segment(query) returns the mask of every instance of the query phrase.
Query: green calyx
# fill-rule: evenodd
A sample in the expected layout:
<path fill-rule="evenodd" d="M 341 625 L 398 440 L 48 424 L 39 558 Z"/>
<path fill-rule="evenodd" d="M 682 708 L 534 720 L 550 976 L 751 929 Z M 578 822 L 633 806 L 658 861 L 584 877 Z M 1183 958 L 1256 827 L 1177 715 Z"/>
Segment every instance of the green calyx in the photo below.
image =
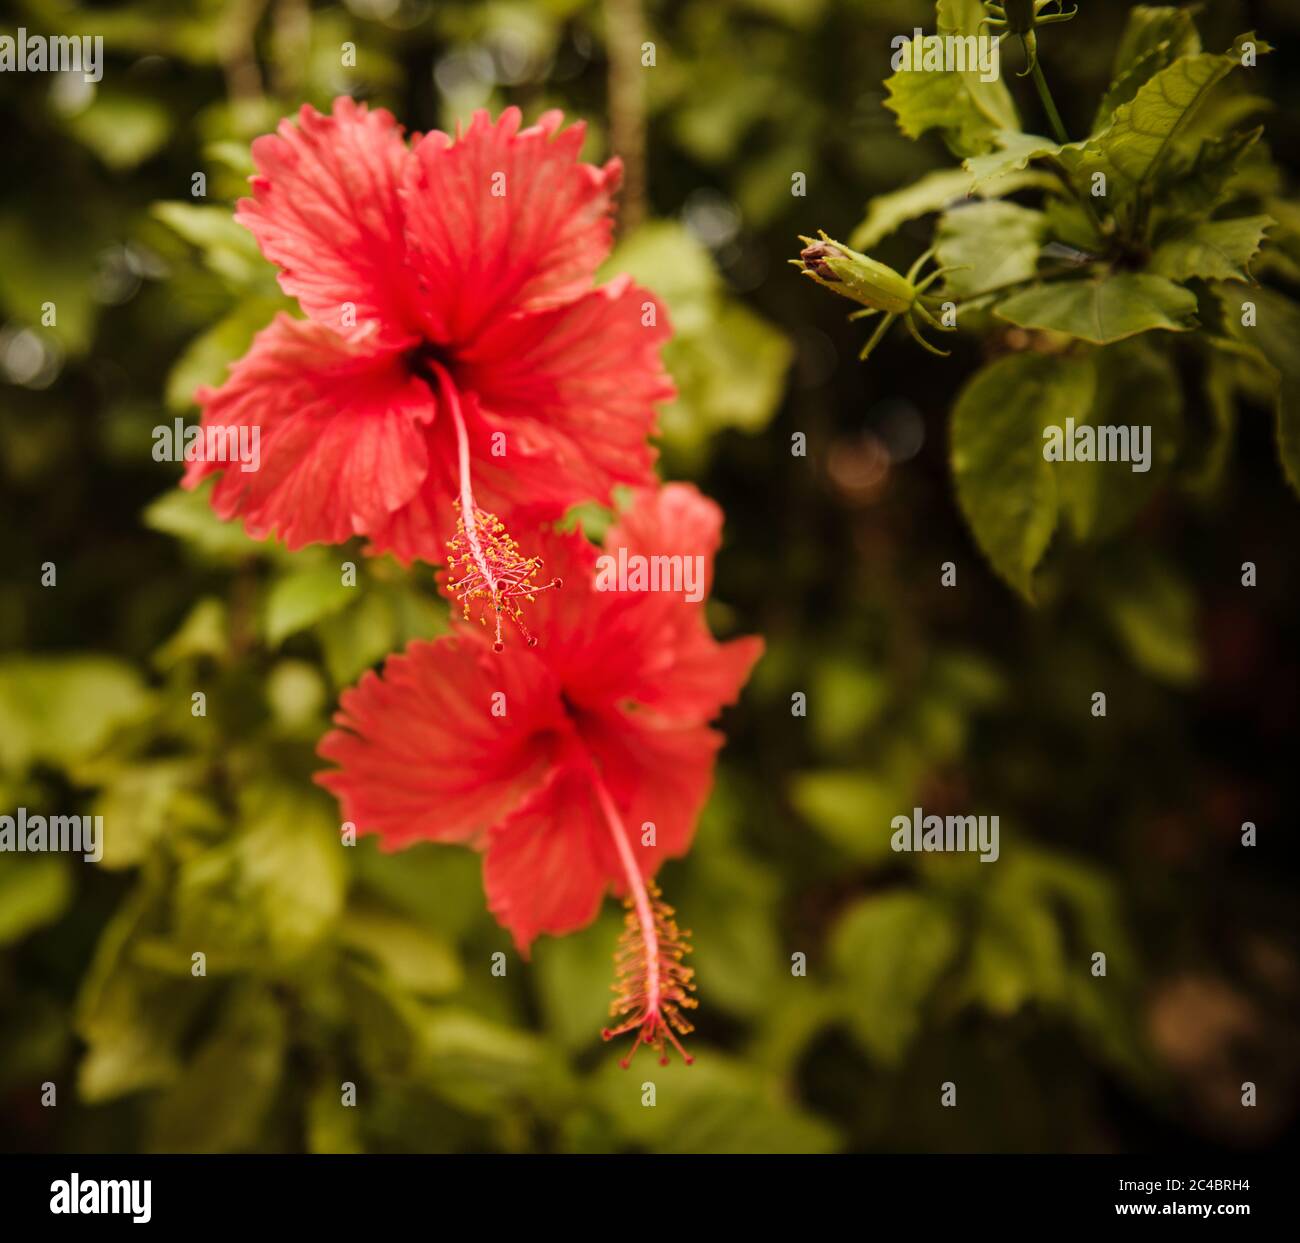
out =
<path fill-rule="evenodd" d="M 860 309 L 850 314 L 848 319 L 855 321 L 880 314 L 880 322 L 859 354 L 859 359 L 865 361 L 895 321 L 901 319 L 915 340 L 927 351 L 942 358 L 949 354 L 933 345 L 921 334 L 922 326 L 942 332 L 956 331 L 956 324 L 939 320 L 925 304 L 922 297 L 933 284 L 956 268 L 939 266 L 922 279 L 921 271 L 935 253 L 932 248 L 921 255 L 905 275 L 829 237 L 823 230 L 817 239 L 799 236 L 804 245 L 799 259 L 790 261 L 805 275 L 827 288 L 860 304 Z"/>
<path fill-rule="evenodd" d="M 986 25 L 993 29 L 1001 29 L 1017 36 L 1020 40 L 1026 56 L 1026 68 L 1019 76 L 1023 77 L 1032 74 L 1037 65 L 1037 27 L 1068 21 L 1078 13 L 1077 4 L 1065 11 L 1062 0 L 1005 0 L 1001 3 L 985 0 L 984 5 L 988 15 L 980 23 L 981 30 Z"/>

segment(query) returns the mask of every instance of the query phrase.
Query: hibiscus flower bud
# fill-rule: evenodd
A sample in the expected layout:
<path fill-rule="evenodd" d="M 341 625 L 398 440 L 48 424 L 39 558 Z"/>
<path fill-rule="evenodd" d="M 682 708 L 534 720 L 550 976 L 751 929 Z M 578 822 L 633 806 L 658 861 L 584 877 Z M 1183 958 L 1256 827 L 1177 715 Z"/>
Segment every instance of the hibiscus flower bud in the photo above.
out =
<path fill-rule="evenodd" d="M 843 257 L 843 252 L 832 244 L 821 242 L 817 242 L 804 248 L 800 254 L 800 258 L 806 268 L 812 271 L 824 280 L 833 281 L 838 279 L 826 260 L 833 257 Z"/>
<path fill-rule="evenodd" d="M 897 315 L 906 312 L 912 305 L 917 292 L 911 281 L 891 268 L 823 234 L 819 240 L 800 236 L 805 245 L 797 261 L 791 260 L 804 274 L 837 293 L 871 309 Z"/>

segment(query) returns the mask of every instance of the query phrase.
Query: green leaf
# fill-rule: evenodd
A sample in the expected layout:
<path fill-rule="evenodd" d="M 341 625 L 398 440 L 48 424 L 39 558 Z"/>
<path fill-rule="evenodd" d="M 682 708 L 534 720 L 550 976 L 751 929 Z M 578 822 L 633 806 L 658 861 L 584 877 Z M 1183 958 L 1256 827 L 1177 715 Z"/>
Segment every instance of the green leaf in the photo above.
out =
<path fill-rule="evenodd" d="M 1270 196 L 1265 205 L 1268 211 L 1278 222 L 1269 239 L 1270 244 L 1261 257 L 1261 265 L 1278 272 L 1289 284 L 1300 284 L 1300 204 Z"/>
<path fill-rule="evenodd" d="M 275 289 L 270 279 L 271 267 L 262 256 L 252 235 L 236 221 L 230 207 L 178 201 L 155 202 L 151 210 L 156 218 L 201 252 L 205 266 L 220 276 L 233 288 L 241 291 L 261 286 L 270 294 Z"/>
<path fill-rule="evenodd" d="M 1266 231 L 1276 223 L 1270 216 L 1259 215 L 1218 221 L 1200 221 L 1186 226 L 1160 242 L 1153 255 L 1149 270 L 1176 281 L 1185 281 L 1195 278 L 1244 281 L 1250 279 L 1248 265 L 1260 249 Z"/>
<path fill-rule="evenodd" d="M 1128 934 L 1113 888 L 1100 872 L 1065 855 L 1038 849 L 1026 841 L 1005 852 L 992 877 L 979 876 L 973 893 L 975 926 L 963 992 L 998 1014 L 1011 1014 L 1029 1002 L 1068 1018 L 1101 1055 L 1131 1075 L 1142 1076 L 1144 1063 L 1139 1025 L 1133 1021 L 1141 956 Z M 1104 980 L 1090 974 L 1091 958 L 1098 946 L 1105 946 L 1109 966 Z"/>
<path fill-rule="evenodd" d="M 111 169 L 118 171 L 132 169 L 154 154 L 165 144 L 171 133 L 174 117 L 164 104 L 149 98 L 117 91 L 100 90 L 88 107 L 64 119 L 63 123 L 70 133 Z"/>
<path fill-rule="evenodd" d="M 308 798 L 294 789 L 257 790 L 245 800 L 244 827 L 237 841 L 242 891 L 248 901 L 260 907 L 269 947 L 274 956 L 288 960 L 308 951 L 331 928 L 341 912 L 346 881 L 338 824 L 320 799 Z"/>
<path fill-rule="evenodd" d="M 1211 493 L 1222 479 L 1231 451 L 1237 424 L 1237 395 L 1239 388 L 1237 373 L 1242 359 L 1218 347 L 1210 350 L 1205 366 L 1204 380 L 1205 404 L 1210 417 L 1209 436 L 1200 447 L 1196 458 L 1186 469 L 1184 482 L 1191 491 L 1203 495 Z"/>
<path fill-rule="evenodd" d="M 727 427 L 755 433 L 767 425 L 779 405 L 793 352 L 790 340 L 741 301 L 729 296 L 706 248 L 678 222 L 650 221 L 620 243 L 604 267 L 607 275 L 625 272 L 654 289 L 667 303 L 675 334 L 664 350 L 664 361 L 678 389 L 677 400 L 660 414 L 660 435 L 677 449 L 699 453 L 711 435 Z"/>
<path fill-rule="evenodd" d="M 585 501 L 570 507 L 557 524 L 557 529 L 566 534 L 578 530 L 589 540 L 594 543 L 603 543 L 605 534 L 614 521 L 615 513 L 611 508 L 593 501 Z"/>
<path fill-rule="evenodd" d="M 207 479 L 196 490 L 175 488 L 164 493 L 148 505 L 141 516 L 145 527 L 179 538 L 204 557 L 224 562 L 236 561 L 255 556 L 271 546 L 250 540 L 239 521 L 226 522 L 220 519 L 211 508 L 210 496 L 214 483 Z"/>
<path fill-rule="evenodd" d="M 418 995 L 436 997 L 455 991 L 461 985 L 462 973 L 459 960 L 447 941 L 430 930 L 376 906 L 362 903 L 350 905 L 340 925 L 341 942 L 351 950 L 369 959 L 393 986 Z"/>
<path fill-rule="evenodd" d="M 1274 382 L 1279 456 L 1286 476 L 1293 490 L 1300 496 L 1300 352 L 1295 347 L 1300 338 L 1300 308 L 1284 296 L 1266 288 L 1252 289 L 1229 283 L 1217 283 L 1213 289 L 1223 307 L 1225 327 L 1231 337 L 1256 352 L 1267 364 Z M 1247 303 L 1253 304 L 1255 321 L 1253 326 L 1242 323 Z"/>
<path fill-rule="evenodd" d="M 462 938 L 484 921 L 481 863 L 474 853 L 431 843 L 418 843 L 395 853 L 380 850 L 374 837 L 362 838 L 350 851 L 356 871 L 370 890 L 382 896 L 387 903 L 418 921 L 426 923 L 450 938 Z M 438 894 L 438 902 L 430 903 L 430 893 Z"/>
<path fill-rule="evenodd" d="M 644 1106 L 642 1084 L 647 1076 L 622 1070 L 613 1058 L 607 1059 L 590 1083 L 590 1096 L 610 1116 L 620 1135 L 650 1152 L 684 1154 L 782 1154 L 831 1152 L 839 1146 L 839 1137 L 831 1127 L 789 1099 L 788 1088 L 774 1076 L 765 1075 L 749 1064 L 698 1044 L 694 1045 L 695 1065 L 686 1066 L 676 1059 L 666 1066 L 653 1065 L 654 1108 Z"/>
<path fill-rule="evenodd" d="M 338 687 L 349 685 L 365 670 L 393 651 L 402 649 L 414 639 L 431 639 L 447 631 L 448 611 L 445 603 L 422 592 L 410 581 L 369 581 L 364 590 L 352 591 L 353 601 L 339 613 L 320 619 L 314 626 L 332 682 Z"/>
<path fill-rule="evenodd" d="M 1130 10 L 1112 67 L 1112 78 L 1118 78 L 1131 69 L 1151 51 L 1164 44 L 1171 47 L 1171 60 L 1201 52 L 1201 44 L 1190 11 L 1174 6 L 1137 5 Z"/>
<path fill-rule="evenodd" d="M 613 956 L 622 926 L 622 920 L 613 910 L 605 909 L 591 926 L 567 936 L 558 938 L 540 938 L 532 950 L 541 1006 L 548 1030 L 566 1049 L 577 1050 L 598 1043 L 600 1030 L 610 1019 L 610 987 L 614 974 Z"/>
<path fill-rule="evenodd" d="M 1032 287 L 1003 300 L 995 309 L 996 316 L 1022 327 L 1053 330 L 1102 346 L 1151 330 L 1186 331 L 1196 326 L 1196 299 L 1193 294 L 1161 276 L 1142 273 L 1122 273 L 1071 280 L 1062 280 Z"/>
<path fill-rule="evenodd" d="M 67 861 L 56 855 L 18 855 L 3 853 L 0 857 L 0 946 L 8 945 L 19 940 L 35 930 L 60 918 L 71 899 L 72 887 Z"/>
<path fill-rule="evenodd" d="M 1052 464 L 1044 459 L 1042 431 L 1049 425 L 1064 426 L 1067 418 L 1084 419 L 1091 406 L 1096 376 L 1090 360 L 1058 358 L 1032 353 L 1007 356 L 978 372 L 959 394 L 952 416 L 952 460 L 959 503 L 977 542 L 997 572 L 1027 599 L 1033 599 L 1033 572 L 1049 545 L 1057 521 L 1058 483 Z"/>
<path fill-rule="evenodd" d="M 1141 87 L 1157 73 L 1181 57 L 1200 53 L 1201 45 L 1190 11 L 1169 6 L 1136 6 L 1131 12 L 1112 67 L 1112 81 L 1101 102 L 1091 130 L 1094 135 L 1102 130 L 1118 107 L 1131 101 Z"/>
<path fill-rule="evenodd" d="M 964 160 L 963 166 L 971 176 L 970 192 L 982 189 L 985 183 L 1024 170 L 1032 159 L 1059 154 L 1062 150 L 1061 145 L 1048 138 L 1016 131 L 1000 131 L 994 136 L 995 150 Z M 1079 148 L 1083 144 L 1072 144 Z"/>
<path fill-rule="evenodd" d="M 101 248 L 115 240 L 103 235 L 97 223 L 87 219 L 83 228 L 41 229 L 41 205 L 35 204 L 26 212 L 14 206 L 0 214 L 0 253 L 5 257 L 0 266 L 0 302 L 15 321 L 52 338 L 70 354 L 82 354 L 90 345 L 100 307 L 93 295 L 92 273 L 96 270 Z M 54 304 L 57 322 L 48 328 L 42 323 L 44 303 Z"/>
<path fill-rule="evenodd" d="M 490 1117 L 499 1116 L 507 1101 L 553 1094 L 564 1079 L 552 1053 L 533 1034 L 490 1021 L 475 1013 L 449 1006 L 417 1011 L 412 1015 L 417 1038 L 417 1065 L 414 1074 L 420 1082 L 465 1111 Z"/>
<path fill-rule="evenodd" d="M 885 80 L 886 106 L 897 115 L 900 131 L 914 140 L 933 128 L 939 128 L 950 149 L 961 158 L 980 154 L 993 149 L 998 131 L 1018 131 L 1021 127 L 1012 97 L 1001 78 L 985 83 L 977 71 L 930 71 L 901 69 Z M 938 32 L 942 35 L 975 35 L 985 14 L 979 0 L 939 0 L 937 7 Z M 898 54 L 902 57 L 910 57 L 910 40 Z"/>
<path fill-rule="evenodd" d="M 947 274 L 945 289 L 956 298 L 968 298 L 1034 278 L 1038 255 L 1046 227 L 1046 217 L 1041 213 L 1012 203 L 988 202 L 948 210 L 941 218 L 937 233 L 937 256 L 940 266 L 953 266 L 960 269 Z"/>
<path fill-rule="evenodd" d="M 954 915 L 944 903 L 924 892 L 899 891 L 865 899 L 843 915 L 832 932 L 830 946 L 832 961 L 840 983 L 844 1007 L 855 1035 L 872 1056 L 885 1065 L 898 1064 L 922 1025 L 925 1006 L 938 981 L 954 959 L 959 941 Z"/>
<path fill-rule="evenodd" d="M 1059 924 L 1050 906 L 1042 898 L 1014 880 L 1014 873 L 1004 869 L 981 895 L 963 989 L 990 1012 L 1003 1017 L 1014 1014 L 1029 1002 L 1049 1003 L 1061 1000 L 1065 973 L 1064 950 Z"/>
<path fill-rule="evenodd" d="M 119 907 L 102 934 L 89 969 L 82 982 L 76 1008 L 75 1028 L 87 1047 L 78 1071 L 78 1092 L 87 1103 L 98 1104 L 147 1087 L 155 1087 L 172 1080 L 179 1068 L 178 1047 L 183 1030 L 208 993 L 191 977 L 180 979 L 143 968 L 133 956 L 141 934 L 153 926 L 159 910 L 158 893 L 148 884 L 140 884 Z"/>
<path fill-rule="evenodd" d="M 722 826 L 726 798 L 721 792 L 709 804 L 698 842 L 688 862 L 683 880 L 672 887 L 683 918 L 692 931 L 695 951 L 692 959 L 702 991 L 721 1009 L 754 1021 L 764 1016 L 781 986 L 791 978 L 782 969 L 782 947 L 776 931 L 779 887 L 775 874 L 736 841 L 734 819 Z"/>
<path fill-rule="evenodd" d="M 177 1050 L 179 1018 L 186 1013 L 177 1003 L 185 1001 L 184 985 L 169 981 L 170 990 L 150 989 L 143 981 L 160 978 L 152 973 L 121 969 L 103 991 L 101 1006 L 79 1026 L 79 1033 L 88 1047 L 78 1070 L 78 1093 L 87 1104 L 100 1104 L 137 1091 L 162 1085 L 175 1078 L 180 1064 Z"/>
<path fill-rule="evenodd" d="M 305 660 L 285 659 L 277 662 L 265 676 L 265 700 L 278 731 L 287 737 L 304 737 L 313 741 L 317 739 L 324 723 L 322 713 L 328 694 L 324 677 L 314 664 Z"/>
<path fill-rule="evenodd" d="M 1036 849 L 1027 845 L 1018 849 L 1010 880 L 1031 900 L 1043 901 L 1058 913 L 1059 926 L 1066 939 L 1066 957 L 1060 974 L 1065 1012 L 1099 1053 L 1131 1075 L 1142 1076 L 1144 1059 L 1141 1030 L 1134 1017 L 1140 1012 L 1137 983 L 1141 969 L 1141 952 L 1129 934 L 1113 884 L 1101 872 L 1065 854 Z M 1101 989 L 1089 970 L 1090 957 L 1098 945 L 1109 945 L 1107 986 Z"/>
<path fill-rule="evenodd" d="M 737 61 L 718 59 L 712 65 L 713 72 L 699 77 L 693 84 L 693 89 L 682 94 L 680 104 L 671 113 L 672 132 L 677 145 L 692 157 L 705 164 L 723 165 L 745 140 L 746 133 L 765 112 L 762 85 L 756 91 L 753 71 L 746 75 L 744 65 Z"/>
<path fill-rule="evenodd" d="M 831 653 L 818 661 L 814 672 L 811 699 L 817 706 L 810 720 L 818 743 L 823 751 L 856 747 L 866 729 L 875 723 L 887 705 L 891 693 L 883 671 L 863 662 L 860 653 L 851 650 Z"/>
<path fill-rule="evenodd" d="M 230 170 L 245 179 L 253 176 L 257 172 L 249 144 L 227 140 L 220 140 L 203 144 L 203 155 L 208 160 L 226 165 Z"/>
<path fill-rule="evenodd" d="M 323 1073 L 307 1100 L 305 1126 L 308 1153 L 317 1154 L 358 1154 L 364 1152 L 360 1129 L 359 1108 L 343 1103 L 341 1085 L 346 1079 L 340 1068 L 334 1067 Z"/>
<path fill-rule="evenodd" d="M 664 360 L 679 388 L 678 401 L 663 410 L 660 417 L 662 437 L 687 445 L 725 427 L 753 433 L 765 427 L 776 411 L 784 391 L 786 374 L 793 357 L 793 347 L 787 338 L 743 303 L 728 299 L 717 305 L 707 333 L 689 338 L 676 336 L 664 349 Z"/>
<path fill-rule="evenodd" d="M 1065 461 L 1051 464 L 1057 473 L 1061 505 L 1077 539 L 1102 539 L 1129 525 L 1178 456 L 1182 431 L 1182 391 L 1176 370 L 1167 357 L 1144 341 L 1129 341 L 1100 350 L 1094 357 L 1097 378 L 1095 397 L 1084 419 L 1076 418 L 1076 427 L 1134 426 L 1149 430 L 1147 470 L 1136 472 L 1132 461 Z M 1130 456 L 1137 448 L 1130 443 Z"/>
<path fill-rule="evenodd" d="M 152 205 L 151 214 L 170 228 L 184 240 L 197 248 L 207 251 L 222 248 L 252 256 L 259 254 L 255 240 L 245 228 L 237 223 L 230 208 L 226 206 L 180 201 L 161 201 Z"/>
<path fill-rule="evenodd" d="M 1173 571 L 1155 558 L 1145 557 L 1140 562 L 1132 559 L 1120 562 L 1105 579 L 1100 602 L 1107 621 L 1136 666 L 1158 680 L 1180 688 L 1193 684 L 1203 672 L 1203 659 L 1196 617 L 1196 600 L 1188 584 Z"/>
<path fill-rule="evenodd" d="M 1108 202 L 1120 202 L 1135 197 L 1143 191 L 1162 160 L 1172 149 L 1214 87 L 1242 62 L 1236 50 L 1223 54 L 1203 53 L 1179 58 L 1145 82 L 1130 101 L 1117 108 L 1106 130 L 1086 142 L 1082 149 L 1062 152 L 1064 163 L 1085 182 L 1097 172 L 1106 174 Z M 1261 53 L 1270 50 L 1262 41 L 1256 45 Z"/>
<path fill-rule="evenodd" d="M 256 1149 L 262 1136 L 264 1121 L 273 1103 L 282 1072 L 287 1043 L 285 1018 L 270 994 L 255 986 L 245 989 L 221 1017 L 215 1031 L 206 1039 L 177 1082 L 157 1101 L 152 1118 L 150 1149 L 160 1152 L 223 1153 Z"/>
<path fill-rule="evenodd" d="M 340 562 L 333 561 L 292 570 L 276 581 L 268 593 L 265 604 L 264 631 L 268 645 L 278 647 L 285 639 L 324 618 L 334 615 L 356 601 L 358 593 L 366 588 L 343 586 Z"/>
<path fill-rule="evenodd" d="M 678 319 L 682 314 L 688 317 L 687 328 L 693 330 L 697 325 L 688 321 L 706 312 L 713 299 L 722 290 L 722 280 L 707 249 L 682 225 L 674 221 L 649 221 L 621 241 L 606 262 L 601 276 L 608 277 L 626 272 L 639 282 L 653 282 L 656 292 L 669 306 L 674 318 L 674 329 L 679 328 Z"/>
<path fill-rule="evenodd" d="M 917 181 L 899 190 L 873 198 L 867 205 L 867 213 L 850 238 L 849 245 L 859 251 L 869 249 L 908 221 L 970 200 L 971 177 L 966 171 L 959 169 L 940 169 L 928 173 Z M 992 179 L 981 187 L 980 198 L 995 199 L 1029 188 L 1043 188 L 1056 184 L 1055 179 L 1039 172 L 1025 172 Z"/>
<path fill-rule="evenodd" d="M 405 576 L 394 582 L 387 582 L 382 585 L 382 591 L 392 603 L 396 627 L 396 647 L 400 648 L 417 639 L 427 640 L 448 632 L 450 610 L 447 600 L 419 588 L 412 578 Z"/>
<path fill-rule="evenodd" d="M 1260 151 L 1258 144 L 1264 128 L 1260 127 L 1220 137 L 1209 138 L 1200 145 L 1193 159 L 1164 190 L 1159 206 L 1162 211 L 1170 214 L 1202 218 L 1232 198 L 1234 186 L 1251 160 L 1258 158 Z"/>
<path fill-rule="evenodd" d="M 169 410 L 180 414 L 194 405 L 196 390 L 202 386 L 218 387 L 225 379 L 230 364 L 246 353 L 256 333 L 269 324 L 276 312 L 289 308 L 288 300 L 253 295 L 244 299 L 214 325 L 193 339 L 173 365 L 166 382 L 165 400 Z"/>
<path fill-rule="evenodd" d="M 1167 67 L 1175 58 L 1171 53 L 1171 45 L 1166 42 L 1150 48 L 1124 72 L 1113 80 L 1101 100 L 1089 131 L 1092 136 L 1102 133 L 1108 126 L 1116 110 L 1132 101 L 1141 87 L 1157 72 Z"/>
<path fill-rule="evenodd" d="M 139 865 L 147 859 L 169 828 L 175 828 L 172 810 L 177 797 L 200 784 L 203 776 L 202 764 L 188 759 L 167 759 L 134 764 L 115 773 L 98 796 L 92 810 L 94 814 L 103 816 L 105 829 L 101 866 L 113 870 Z"/>
<path fill-rule="evenodd" d="M 788 101 L 783 107 L 780 129 L 772 134 L 776 139 L 765 151 L 737 166 L 733 183 L 735 201 L 749 229 L 759 233 L 780 218 L 791 195 L 791 172 L 806 162 L 807 154 L 817 144 L 819 128 L 816 111 L 801 112 Z M 734 158 L 735 147 L 726 151 L 719 163 L 725 165 Z"/>
<path fill-rule="evenodd" d="M 351 963 L 345 958 L 337 975 L 344 1011 L 349 1021 L 349 1032 L 357 1061 L 377 1078 L 393 1075 L 408 1077 L 414 1067 L 417 1044 L 416 1026 L 424 1007 L 418 1000 L 401 990 L 392 987 L 372 970 Z"/>
<path fill-rule="evenodd" d="M 108 657 L 79 655 L 62 657 L 23 657 L 0 660 L 0 768 L 21 773 L 38 761 L 66 770 L 92 757 L 104 747 L 118 729 L 144 717 L 153 701 L 136 671 L 124 663 Z"/>
<path fill-rule="evenodd" d="M 1105 243 L 1092 219 L 1078 201 L 1071 199 L 1051 198 L 1044 205 L 1044 214 L 1047 220 L 1048 234 L 1051 239 L 1080 252 L 1086 256 L 1100 254 L 1105 248 Z"/>
<path fill-rule="evenodd" d="M 178 886 L 177 942 L 208 953 L 210 972 L 247 967 L 255 963 L 267 967 L 291 964 L 303 958 L 330 930 L 342 911 L 346 877 L 338 825 L 322 800 L 291 787 L 259 785 L 246 791 L 241 801 L 239 830 L 232 839 L 183 861 Z"/>
<path fill-rule="evenodd" d="M 363 672 L 396 648 L 396 624 L 390 600 L 380 592 L 368 590 L 361 593 L 359 599 L 340 613 L 320 620 L 317 631 L 330 677 L 336 687 L 348 686 Z"/>
<path fill-rule="evenodd" d="M 828 770 L 797 774 L 791 781 L 790 798 L 796 811 L 843 852 L 866 863 L 890 857 L 889 822 L 901 803 L 909 801 L 910 789 L 899 788 L 901 783 L 884 776 L 865 772 Z"/>
<path fill-rule="evenodd" d="M 230 617 L 224 601 L 214 597 L 205 597 L 197 602 L 186 616 L 179 628 L 153 655 L 153 665 L 160 670 L 167 671 L 188 660 L 204 657 L 215 659 L 225 658 L 230 649 Z"/>

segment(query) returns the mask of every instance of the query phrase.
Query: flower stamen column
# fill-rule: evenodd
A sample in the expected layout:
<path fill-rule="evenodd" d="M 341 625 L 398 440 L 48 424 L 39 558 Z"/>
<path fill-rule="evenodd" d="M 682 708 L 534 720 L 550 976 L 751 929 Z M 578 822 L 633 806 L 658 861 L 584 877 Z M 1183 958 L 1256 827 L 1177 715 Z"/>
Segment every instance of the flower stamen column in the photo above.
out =
<path fill-rule="evenodd" d="M 628 885 L 627 914 L 616 957 L 615 999 L 611 1006 L 611 1015 L 624 1021 L 616 1027 L 601 1030 L 606 1042 L 635 1030 L 635 1040 L 620 1064 L 626 1069 L 641 1043 L 658 1051 L 661 1065 L 668 1065 L 665 1037 L 689 1066 L 693 1061 L 678 1039 L 694 1030 L 681 1010 L 695 1008 L 693 969 L 684 965 L 683 957 L 690 952 L 689 935 L 678 930 L 673 909 L 663 902 L 656 886 L 644 883 L 622 820 L 607 787 L 593 763 L 589 766 L 593 788 L 616 848 Z"/>
<path fill-rule="evenodd" d="M 480 621 L 486 625 L 486 611 L 493 611 L 495 628 L 494 648 L 498 653 L 504 649 L 501 620 L 503 613 L 516 624 L 530 647 L 538 642 L 525 625 L 520 599 L 533 604 L 537 592 L 562 586 L 562 579 L 556 578 L 542 585 L 532 581 L 543 564 L 540 557 L 525 557 L 498 517 L 477 507 L 472 490 L 469 442 L 458 390 L 445 366 L 435 359 L 427 360 L 453 422 L 457 441 L 459 484 L 458 519 L 456 533 L 447 545 L 449 574 L 461 576 L 448 582 L 448 590 L 457 595 L 468 621 L 472 602 L 480 604 Z"/>

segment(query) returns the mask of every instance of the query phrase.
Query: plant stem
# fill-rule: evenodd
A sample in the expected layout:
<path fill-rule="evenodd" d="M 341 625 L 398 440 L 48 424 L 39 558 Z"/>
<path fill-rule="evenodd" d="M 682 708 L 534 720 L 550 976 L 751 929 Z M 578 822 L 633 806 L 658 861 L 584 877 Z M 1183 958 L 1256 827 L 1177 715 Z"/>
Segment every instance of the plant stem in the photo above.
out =
<path fill-rule="evenodd" d="M 220 64 L 225 78 L 227 94 L 241 123 L 247 123 L 249 116 L 263 100 L 263 83 L 254 43 L 255 34 L 270 0 L 238 0 L 227 7 L 215 36 Z"/>
<path fill-rule="evenodd" d="M 1070 140 L 1054 101 L 1041 68 L 1040 60 L 1035 58 L 1031 75 L 1052 128 L 1054 137 L 1062 145 L 1068 144 Z"/>
<path fill-rule="evenodd" d="M 609 63 L 608 88 L 612 152 L 622 159 L 624 167 L 619 226 L 623 233 L 633 232 L 646 216 L 646 118 L 645 73 L 640 60 L 645 25 L 642 0 L 604 0 Z"/>

